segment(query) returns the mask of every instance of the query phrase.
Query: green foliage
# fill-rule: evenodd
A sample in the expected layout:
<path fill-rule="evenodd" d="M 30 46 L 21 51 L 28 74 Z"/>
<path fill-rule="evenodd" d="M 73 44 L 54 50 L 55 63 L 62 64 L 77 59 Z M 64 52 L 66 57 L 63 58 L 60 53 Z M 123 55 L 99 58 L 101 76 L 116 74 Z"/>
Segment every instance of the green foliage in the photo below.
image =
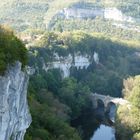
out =
<path fill-rule="evenodd" d="M 95 92 L 103 94 L 108 94 L 112 96 L 121 97 L 122 82 L 124 77 L 125 79 L 129 75 L 135 75 L 140 73 L 139 48 L 139 42 L 140 34 L 136 31 L 131 31 L 115 27 L 112 23 L 112 21 L 107 21 L 101 18 L 82 20 L 83 19 L 57 20 L 55 22 L 54 18 L 58 11 L 66 7 L 72 6 L 84 8 L 106 7 L 117 7 L 122 10 L 126 14 L 137 18 L 140 14 L 139 3 L 135 0 L 114 1 L 110 1 L 109 3 L 105 0 L 98 2 L 95 0 L 87 0 L 80 2 L 76 0 L 63 1 L 59 0 L 31 0 L 25 1 L 5 0 L 0 3 L 0 22 L 6 23 L 10 21 L 10 25 L 19 31 L 35 28 L 38 29 L 46 29 L 46 26 L 50 26 L 53 29 L 60 32 L 48 32 L 43 35 L 39 41 L 36 39 L 34 43 L 36 47 L 31 47 L 30 52 L 30 65 L 36 67 L 36 73 L 30 78 L 29 95 L 28 97 L 33 120 L 32 124 L 27 133 L 25 139 L 28 140 L 82 140 L 75 128 L 71 127 L 70 121 L 82 115 L 82 110 L 91 106 L 89 96 L 91 92 Z M 140 106 L 139 102 L 140 96 L 139 81 L 139 77 L 135 78 L 131 78 L 126 81 L 125 89 L 124 94 L 125 98 L 129 100 L 133 106 L 130 111 L 126 107 L 118 108 L 117 130 L 120 137 L 119 140 L 127 140 L 132 137 L 133 140 L 140 140 L 140 112 Z M 27 51 L 24 47 L 24 45 L 18 38 L 14 36 L 13 32 L 7 30 L 0 27 L 0 74 L 3 74 L 7 67 L 18 60 L 22 62 L 23 66 L 27 63 Z M 87 69 L 79 70 L 71 67 L 71 75 L 73 78 L 62 79 L 61 72 L 57 69 L 46 72 L 42 71 L 43 64 L 54 61 L 54 53 L 56 53 L 60 56 L 66 57 L 70 54 L 74 57 L 75 54 L 83 55 L 88 54 L 91 58 L 91 65 Z M 100 63 L 96 64 L 93 59 L 93 55 L 95 51 L 99 54 Z M 128 45 L 107 39 L 107 37 L 113 38 L 115 40 L 129 40 Z M 32 30 L 28 31 L 33 39 L 37 33 Z M 95 32 L 102 33 L 102 35 L 96 33 L 92 34 L 86 33 L 85 32 Z M 79 31 L 71 32 L 73 30 L 84 30 L 84 32 Z M 136 26 L 134 23 L 131 27 Z M 137 45 L 137 49 L 133 48 Z M 78 4 L 74 2 L 79 2 Z"/>
<path fill-rule="evenodd" d="M 8 1 L 10 0 L 5 0 L 1 3 L 0 8 L 0 13 L 1 13 L 0 17 L 0 21 L 3 23 L 9 23 L 10 21 L 10 26 L 11 26 L 15 29 L 19 31 L 23 31 L 30 28 L 40 28 L 45 29 L 45 24 L 44 26 L 43 21 L 44 15 L 48 10 L 49 1 L 48 0 L 44 0 L 38 1 L 39 0 L 33 1 L 35 0 L 25 1 L 20 1 L 14 0 Z"/>
<path fill-rule="evenodd" d="M 134 30 L 133 29 L 136 25 L 130 25 L 130 26 L 132 29 L 132 30 L 125 29 L 112 25 L 112 21 L 105 20 L 102 18 L 98 18 L 94 19 L 86 19 L 88 20 L 82 19 L 67 19 L 57 20 L 53 26 L 51 30 L 58 31 L 60 26 L 63 31 L 70 31 L 81 30 L 87 32 L 94 32 L 101 33 L 110 38 L 114 37 L 118 39 L 128 40 L 132 40 L 132 39 L 136 41 L 136 40 L 139 41 L 140 35 L 140 33 Z"/>
<path fill-rule="evenodd" d="M 67 79 L 63 79 L 65 80 L 63 81 L 61 86 L 62 86 L 59 90 L 59 96 L 61 101 L 66 104 L 71 108 L 72 112 L 71 117 L 73 118 L 71 119 L 76 118 L 79 116 L 80 116 L 81 112 L 84 108 L 88 107 L 88 106 L 90 102 L 88 98 L 89 98 L 90 92 L 89 87 L 84 85 L 80 83 L 77 83 L 76 79 L 72 78 L 65 78 Z"/>
<path fill-rule="evenodd" d="M 134 76 L 136 77 L 131 77 L 126 80 L 124 80 L 124 87 L 125 87 L 123 91 L 123 93 L 126 99 L 130 101 L 133 105 L 140 109 L 140 102 L 139 104 L 140 98 L 140 76 Z"/>
<path fill-rule="evenodd" d="M 116 4 L 117 4 L 117 6 L 121 11 L 122 9 L 122 13 L 123 11 L 126 15 L 131 16 L 136 18 L 140 18 L 140 12 L 139 1 L 137 0 L 132 0 L 134 1 L 129 0 L 125 0 L 122 2 L 121 2 L 118 0 Z"/>
<path fill-rule="evenodd" d="M 134 133 L 133 140 L 139 140 L 140 138 L 140 133 L 136 133 L 135 135 Z"/>
<path fill-rule="evenodd" d="M 42 29 L 46 29 L 46 25 L 49 25 L 49 23 L 53 17 L 57 12 L 65 7 L 67 7 L 72 4 L 79 1 L 79 0 L 64 1 L 58 0 L 40 0 L 42 1 L 36 0 L 23 1 L 11 0 L 5 0 L 1 2 L 0 9 L 0 14 L 1 12 L 0 18 L 0 22 L 3 23 L 9 23 L 10 21 L 10 26 L 11 26 L 15 29 L 22 32 L 23 31 L 27 29 L 34 28 Z"/>
<path fill-rule="evenodd" d="M 44 139 L 41 137 L 48 137 L 49 140 L 64 139 L 74 139 L 72 140 L 80 139 L 78 132 L 70 126 L 70 121 L 77 118 L 82 115 L 82 111 L 90 106 L 89 95 L 96 92 L 102 94 L 118 97 L 122 96 L 121 91 L 123 84 L 123 79 L 131 75 L 135 75 L 140 73 L 139 48 L 134 46 L 129 45 L 111 40 L 99 34 L 91 34 L 80 31 L 73 32 L 48 32 L 44 34 L 40 40 L 36 42 L 35 46 L 30 47 L 30 66 L 36 68 L 36 72 L 35 75 L 31 77 L 30 82 L 29 92 L 30 94 L 29 98 L 32 116 L 33 116 L 33 122 L 28 132 L 29 137 Z M 62 79 L 61 75 L 61 71 L 58 69 L 51 69 L 46 72 L 41 69 L 45 63 L 46 67 L 51 64 L 51 62 L 56 61 L 55 55 L 53 54 L 58 54 L 62 58 L 66 58 L 70 53 L 73 57 L 77 54 L 85 56 L 87 53 L 91 60 L 90 59 L 91 65 L 86 69 L 77 69 L 71 66 L 70 74 L 69 78 Z M 134 131 L 140 126 L 134 123 L 135 121 L 139 121 L 137 116 L 134 122 L 131 120 L 127 130 L 125 126 L 118 123 L 120 133 L 124 128 L 125 132 L 121 136 L 125 139 L 127 133 L 127 138 L 132 136 Z M 136 102 L 136 100 L 138 104 L 138 98 L 130 98 L 131 102 L 133 102 L 136 107 L 132 112 L 125 108 L 119 111 L 122 117 L 124 118 L 126 113 L 130 121 L 134 115 L 135 114 L 139 115 Z M 93 57 L 94 52 L 97 52 L 99 55 L 99 64 L 95 64 Z M 134 88 L 133 93 L 136 97 L 140 97 L 136 92 L 140 90 Z M 128 128 L 132 127 L 134 126 L 133 131 Z M 38 135 L 34 135 L 34 131 L 36 131 Z M 117 122 L 122 122 L 119 118 Z M 129 117 L 129 113 L 133 114 Z"/>
<path fill-rule="evenodd" d="M 58 11 L 62 10 L 63 8 L 72 7 L 70 6 L 90 9 L 99 8 L 116 7 L 120 9 L 126 15 L 134 17 L 139 18 L 140 12 L 139 4 L 137 0 L 122 0 L 124 1 L 119 0 L 111 1 L 107 2 L 106 0 L 99 1 L 93 0 L 81 0 L 83 1 L 77 0 L 64 1 L 58 0 L 40 0 L 42 1 L 36 0 L 23 1 L 11 0 L 5 0 L 1 2 L 0 9 L 0 14 L 1 12 L 0 18 L 0 22 L 5 24 L 10 23 L 10 26 L 14 27 L 14 29 L 15 29 L 22 32 L 31 28 L 41 29 L 45 30 L 47 26 L 54 26 L 52 25 L 54 24 L 50 25 L 50 21 L 55 24 L 56 20 L 53 18 L 57 15 Z M 73 25 L 71 24 L 72 25 L 68 24 L 72 21 L 64 21 L 63 25 L 66 27 L 70 26 L 74 28 L 75 30 L 75 26 L 83 30 L 89 29 L 87 31 L 100 30 L 101 27 L 101 31 L 109 29 L 112 26 L 106 26 L 106 21 L 102 21 L 102 26 L 97 26 L 98 22 L 95 26 L 94 21 L 94 20 L 90 22 L 90 21 L 83 26 L 84 22 L 84 21 L 75 20 L 75 24 L 73 21 Z M 64 28 L 59 28 L 59 23 L 56 27 L 60 30 Z M 117 28 L 116 30 L 117 34 L 119 33 Z M 129 34 L 125 34 L 129 36 L 131 35 Z M 110 31 L 112 32 L 110 33 L 116 33 L 114 32 Z M 66 29 L 70 30 L 69 28 Z M 91 28 L 89 26 L 90 24 Z"/>
<path fill-rule="evenodd" d="M 127 106 L 122 107 L 120 106 L 117 112 L 117 118 L 116 127 L 117 133 L 120 137 L 120 140 L 126 140 L 130 139 L 137 140 L 139 139 L 140 129 L 140 96 L 140 76 L 134 76 L 136 77 L 131 77 L 124 81 L 124 91 L 123 89 L 124 96 L 127 100 L 128 99 L 131 105 L 130 109 L 127 108 Z"/>
<path fill-rule="evenodd" d="M 15 61 L 19 61 L 21 62 L 23 67 L 26 65 L 27 61 L 27 51 L 23 43 L 15 36 L 11 30 L 7 28 L 7 29 L 3 27 L 0 26 L 0 74 L 3 74 L 7 68 L 9 64 L 10 65 L 15 63 Z"/>
<path fill-rule="evenodd" d="M 48 74 L 44 75 L 44 72 L 40 72 L 40 75 L 35 75 L 31 77 L 30 81 L 29 90 L 30 96 L 28 97 L 29 99 L 30 108 L 33 120 L 32 124 L 29 129 L 26 135 L 25 139 L 27 140 L 31 138 L 33 139 L 48 140 L 68 140 L 66 139 L 73 140 L 81 140 L 76 130 L 69 125 L 69 121 L 70 117 L 69 115 L 71 108 L 65 104 L 63 104 L 60 100 L 55 94 L 57 94 L 57 89 L 58 91 L 59 85 L 54 91 L 53 87 L 54 85 L 54 88 L 56 83 L 57 86 L 56 79 L 58 78 L 55 70 L 53 71 L 48 72 Z M 54 95 L 50 92 L 49 93 L 48 89 L 53 91 Z M 57 82 L 61 82 L 60 78 L 59 81 Z"/>
<path fill-rule="evenodd" d="M 133 46 L 121 43 L 116 42 L 109 39 L 98 34 L 90 34 L 80 31 L 76 31 L 74 32 L 64 32 L 60 33 L 50 32 L 45 34 L 42 38 L 36 45 L 38 47 L 32 47 L 31 50 L 32 54 L 34 54 L 34 51 L 37 51 L 37 56 L 32 55 L 34 56 L 32 58 L 35 63 L 32 62 L 31 65 L 42 67 L 43 67 L 43 63 L 49 63 L 49 65 L 52 61 L 56 61 L 55 59 L 55 55 L 53 54 L 57 53 L 61 58 L 61 56 L 65 58 L 66 57 L 70 54 L 74 57 L 77 54 L 84 55 L 88 54 L 88 55 L 91 59 L 91 63 L 90 67 L 86 70 L 79 70 L 72 68 L 71 69 L 71 76 L 74 76 L 79 82 L 87 84 L 92 92 L 95 92 L 109 95 L 119 97 L 117 96 L 121 96 L 122 83 L 123 79 L 129 75 L 135 75 L 139 73 L 140 71 L 138 66 L 140 65 L 139 56 L 138 58 L 137 53 L 139 53 L 139 50 Z M 51 91 L 56 92 L 60 84 L 59 85 L 60 78 L 54 80 L 53 75 L 49 72 L 48 71 L 47 79 L 49 86 L 50 84 L 49 89 L 51 89 Z M 96 65 L 93 59 L 93 56 L 94 52 L 98 52 L 100 61 L 100 65 Z M 50 81 L 55 81 L 53 82 L 48 82 Z M 55 77 L 59 77 L 57 76 L 55 75 Z M 45 73 L 44 76 L 45 78 Z"/>

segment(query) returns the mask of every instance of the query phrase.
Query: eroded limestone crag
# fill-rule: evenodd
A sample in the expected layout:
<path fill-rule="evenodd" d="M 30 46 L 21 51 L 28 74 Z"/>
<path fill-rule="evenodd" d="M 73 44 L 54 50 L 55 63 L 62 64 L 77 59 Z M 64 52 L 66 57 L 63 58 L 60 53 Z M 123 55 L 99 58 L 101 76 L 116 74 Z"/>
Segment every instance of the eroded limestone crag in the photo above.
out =
<path fill-rule="evenodd" d="M 70 75 L 70 68 L 73 67 L 77 68 L 78 69 L 85 69 L 83 68 L 87 69 L 90 66 L 91 62 L 92 59 L 90 55 L 86 54 L 87 55 L 81 55 L 80 53 L 78 54 L 74 54 L 74 56 L 72 56 L 72 54 L 67 55 L 69 56 L 64 57 L 60 56 L 56 53 L 52 54 L 54 55 L 54 60 L 51 62 L 47 62 L 46 64 L 44 60 L 43 63 L 43 67 L 41 68 L 47 72 L 50 69 L 60 69 L 62 73 L 62 76 L 63 78 L 71 76 Z M 94 52 L 93 57 L 94 62 L 97 64 L 99 64 L 99 56 L 97 52 Z"/>
<path fill-rule="evenodd" d="M 9 68 L 9 69 L 4 76 L 0 76 L 0 140 L 22 140 L 24 139 L 24 135 L 26 131 L 26 129 L 30 126 L 31 120 L 31 114 L 30 116 L 27 100 L 27 90 L 29 77 L 26 73 L 21 71 L 21 63 L 19 62 L 15 62 L 17 63 L 13 66 Z"/>

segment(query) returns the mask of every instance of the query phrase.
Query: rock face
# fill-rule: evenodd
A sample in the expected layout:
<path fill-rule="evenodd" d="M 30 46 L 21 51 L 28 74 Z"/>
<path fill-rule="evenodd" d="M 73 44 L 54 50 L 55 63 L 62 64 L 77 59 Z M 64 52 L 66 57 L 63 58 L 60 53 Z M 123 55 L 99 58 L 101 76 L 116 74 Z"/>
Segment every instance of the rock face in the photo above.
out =
<path fill-rule="evenodd" d="M 27 100 L 27 92 L 28 80 L 29 78 L 27 74 L 21 71 L 21 63 L 17 62 L 13 67 L 9 68 L 9 69 L 5 75 L 6 76 L 0 76 L 0 140 L 22 140 L 24 139 L 24 135 L 31 122 L 31 116 L 29 112 Z"/>
<path fill-rule="evenodd" d="M 99 17 L 103 17 L 104 15 L 104 11 L 101 9 L 89 9 L 75 8 L 64 8 L 63 11 L 62 11 L 66 19 L 75 18 L 82 18 L 80 19 L 87 18 L 94 18 L 98 16 Z"/>
<path fill-rule="evenodd" d="M 56 52 L 54 55 L 54 59 L 55 59 L 54 61 L 46 64 L 47 63 L 44 63 L 43 68 L 46 72 L 50 69 L 52 69 L 56 68 L 61 70 L 62 74 L 63 77 L 66 78 L 64 77 L 69 77 L 70 73 L 70 68 L 72 67 L 76 67 L 78 69 L 82 69 L 85 68 L 86 70 L 91 63 L 90 61 L 90 57 L 87 55 L 81 56 L 83 55 L 77 54 L 74 55 L 76 56 L 72 56 L 70 53 L 68 56 L 64 57 L 59 56 Z"/>
<path fill-rule="evenodd" d="M 102 8 L 103 9 L 99 8 L 89 9 L 84 8 L 86 9 L 80 8 L 65 8 L 58 13 L 63 16 L 67 19 L 79 18 L 80 19 L 90 19 L 98 17 L 103 17 L 101 18 L 117 21 L 121 21 L 134 22 L 134 19 L 133 18 L 129 16 L 125 16 L 121 11 L 114 7 L 110 8 L 106 8 L 104 9 Z"/>

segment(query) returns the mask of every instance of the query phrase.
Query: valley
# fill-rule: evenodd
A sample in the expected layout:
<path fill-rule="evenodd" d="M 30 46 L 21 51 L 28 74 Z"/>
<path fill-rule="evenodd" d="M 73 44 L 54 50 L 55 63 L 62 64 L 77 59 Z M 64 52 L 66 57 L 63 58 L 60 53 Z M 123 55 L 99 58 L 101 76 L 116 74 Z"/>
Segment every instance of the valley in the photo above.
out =
<path fill-rule="evenodd" d="M 0 83 L 0 98 L 2 101 L 0 104 L 0 140 L 99 140 L 103 139 L 108 140 L 140 140 L 140 61 L 140 4 L 139 0 L 71 0 L 3 0 L 0 4 Z"/>

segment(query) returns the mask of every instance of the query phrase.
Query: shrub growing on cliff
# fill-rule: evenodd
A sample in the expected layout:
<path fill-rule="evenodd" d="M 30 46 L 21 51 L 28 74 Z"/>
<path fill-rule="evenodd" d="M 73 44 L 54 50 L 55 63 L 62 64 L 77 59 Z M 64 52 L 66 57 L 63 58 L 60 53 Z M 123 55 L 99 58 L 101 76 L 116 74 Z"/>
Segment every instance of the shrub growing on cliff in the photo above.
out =
<path fill-rule="evenodd" d="M 3 74 L 6 69 L 8 65 L 14 64 L 14 62 L 18 60 L 18 61 L 22 62 L 22 64 L 24 67 L 27 62 L 27 52 L 26 48 L 25 48 L 23 43 L 18 39 L 10 29 L 7 29 L 1 26 L 0 27 L 0 74 Z"/>

